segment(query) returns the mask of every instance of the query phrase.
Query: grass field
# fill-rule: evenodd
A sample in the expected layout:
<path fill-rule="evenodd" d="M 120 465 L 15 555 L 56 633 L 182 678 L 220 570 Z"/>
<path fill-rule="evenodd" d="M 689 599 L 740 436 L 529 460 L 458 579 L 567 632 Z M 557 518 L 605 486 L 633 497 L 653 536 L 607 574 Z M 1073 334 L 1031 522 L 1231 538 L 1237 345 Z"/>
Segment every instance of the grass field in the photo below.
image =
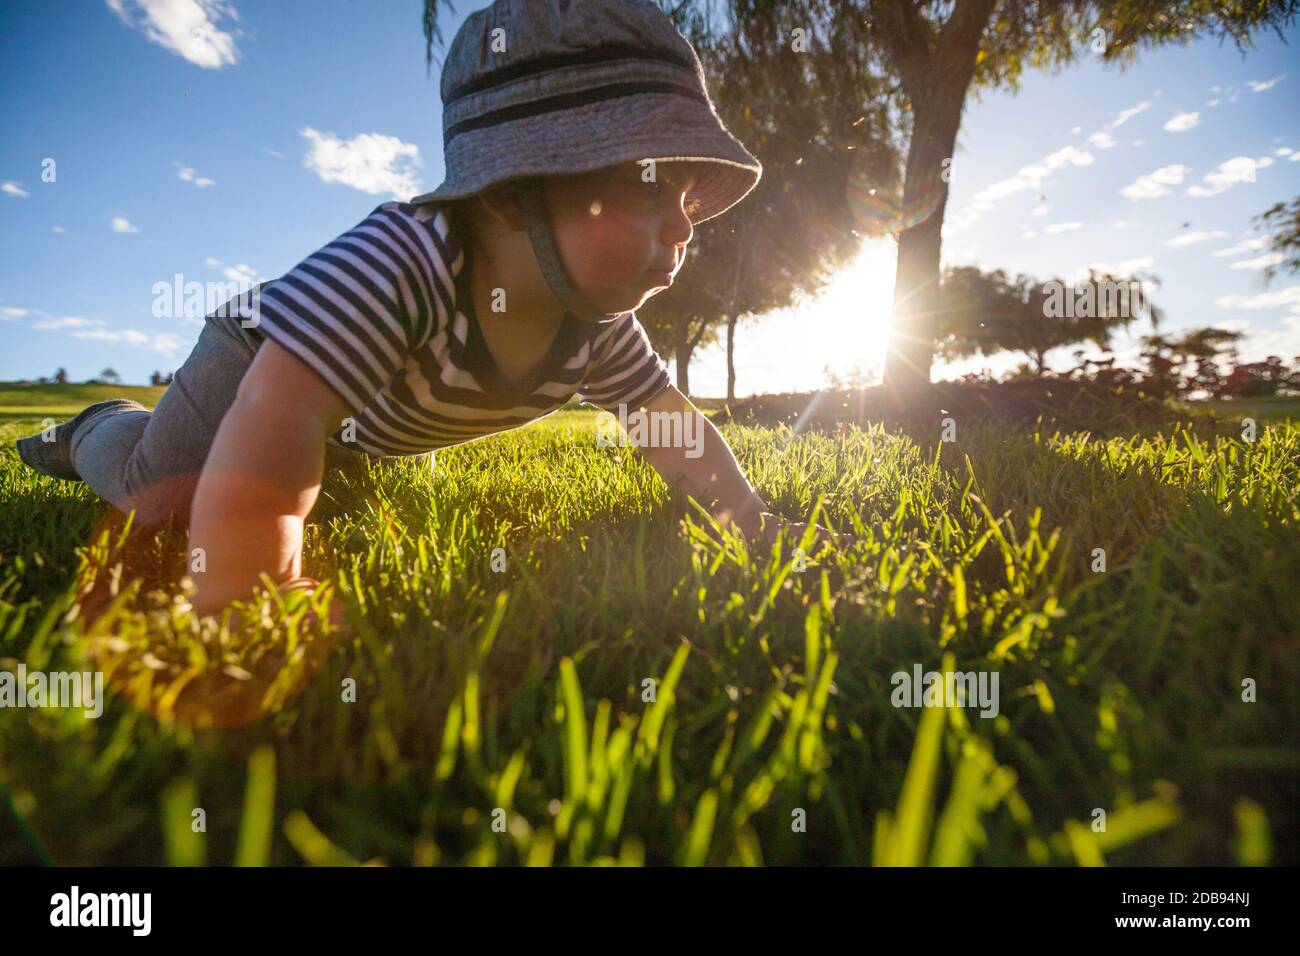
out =
<path fill-rule="evenodd" d="M 433 476 L 405 464 L 329 475 L 307 531 L 304 572 L 334 582 L 348 625 L 298 628 L 305 607 L 267 605 L 262 629 L 237 635 L 189 615 L 182 592 L 184 533 L 127 536 L 85 486 L 41 478 L 20 465 L 11 444 L 56 404 L 47 399 L 0 419 L 0 665 L 46 671 L 101 668 L 114 692 L 98 720 L 71 709 L 0 709 L 0 777 L 12 797 L 12 819 L 0 819 L 0 865 L 47 858 L 59 863 L 716 864 L 1296 864 L 1300 745 L 1300 426 L 1264 424 L 1253 444 L 1172 424 L 1158 433 L 1111 438 L 958 422 L 957 441 L 877 426 L 821 435 L 728 423 L 722 431 L 772 510 L 830 525 L 859 536 L 840 550 L 810 555 L 800 571 L 790 552 L 723 540 L 634 453 L 597 447 L 593 412 L 563 412 L 509 435 L 439 452 Z M 891 675 L 915 669 L 997 673 L 1000 709 L 893 706 Z"/>
<path fill-rule="evenodd" d="M 1213 400 L 1197 403 L 1192 407 L 1228 418 L 1253 417 L 1260 420 L 1300 422 L 1300 396 L 1272 396 L 1255 398 L 1228 400 Z"/>
<path fill-rule="evenodd" d="M 165 386 L 121 386 L 113 385 L 59 384 L 22 386 L 0 383 L 0 422 L 36 419 L 36 429 L 41 427 L 39 420 L 47 416 L 63 421 L 71 417 L 88 405 L 113 398 L 131 398 L 152 409 L 165 390 Z"/>

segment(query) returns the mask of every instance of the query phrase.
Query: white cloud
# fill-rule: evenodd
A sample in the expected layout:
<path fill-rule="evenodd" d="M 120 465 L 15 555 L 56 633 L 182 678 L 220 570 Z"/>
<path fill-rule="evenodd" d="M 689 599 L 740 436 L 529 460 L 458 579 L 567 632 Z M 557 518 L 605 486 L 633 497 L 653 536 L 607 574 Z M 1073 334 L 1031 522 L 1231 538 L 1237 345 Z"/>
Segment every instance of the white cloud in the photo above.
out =
<path fill-rule="evenodd" d="M 1103 274 L 1109 274 L 1118 278 L 1134 276 L 1138 271 L 1148 271 L 1155 267 L 1155 259 L 1150 256 L 1143 256 L 1116 263 L 1108 263 L 1100 261 L 1094 261 L 1079 267 L 1065 277 L 1067 282 L 1077 282 L 1087 278 L 1090 268 L 1094 273 Z"/>
<path fill-rule="evenodd" d="M 112 220 L 112 228 L 114 232 L 123 233 L 137 233 L 141 230 L 134 226 L 124 217 L 114 217 Z"/>
<path fill-rule="evenodd" d="M 148 341 L 149 337 L 145 334 L 132 329 L 122 330 L 112 330 L 98 328 L 84 331 L 71 333 L 73 337 L 78 338 L 111 341 L 124 341 L 134 345 L 139 345 Z"/>
<path fill-rule="evenodd" d="M 1128 230 L 1138 228 L 1140 223 L 1123 220 L 1116 220 L 1112 222 L 1112 227 L 1118 230 Z"/>
<path fill-rule="evenodd" d="M 224 264 L 219 260 L 211 256 L 205 258 L 205 265 L 212 268 L 219 268 Z"/>
<path fill-rule="evenodd" d="M 1123 110 L 1113 122 L 1111 127 L 1117 127 L 1122 125 L 1132 118 L 1146 110 L 1152 106 L 1151 101 L 1143 101 L 1133 107 Z"/>
<path fill-rule="evenodd" d="M 28 310 L 22 308 L 12 307 L 0 307 L 0 319 L 13 319 L 22 317 L 28 315 Z"/>
<path fill-rule="evenodd" d="M 1286 157 L 1292 154 L 1294 152 L 1288 147 L 1280 147 L 1274 150 L 1276 156 Z"/>
<path fill-rule="evenodd" d="M 1198 198 L 1202 198 L 1219 194 L 1237 183 L 1254 182 L 1256 171 L 1274 164 L 1274 160 L 1267 156 L 1256 159 L 1240 156 L 1221 163 L 1217 168 L 1204 176 L 1201 184 L 1192 186 L 1187 191 L 1187 195 Z"/>
<path fill-rule="evenodd" d="M 1250 88 L 1252 92 L 1262 92 L 1270 89 L 1284 78 L 1284 74 L 1270 80 L 1264 81 L 1247 81 L 1247 84 Z"/>
<path fill-rule="evenodd" d="M 1087 141 L 1089 145 L 1099 149 L 1114 148 L 1117 144 L 1117 140 L 1107 132 L 1099 131 L 1090 135 Z"/>
<path fill-rule="evenodd" d="M 1033 216 L 1042 216 L 1048 214 L 1050 208 L 1046 203 L 1041 203 L 1036 205 L 1032 211 Z"/>
<path fill-rule="evenodd" d="M 1222 230 L 1208 231 L 1202 231 L 1198 230 L 1178 235 L 1171 239 L 1165 241 L 1165 245 L 1173 247 L 1181 247 L 1220 238 L 1226 238 L 1228 233 Z"/>
<path fill-rule="evenodd" d="M 1275 355 L 1289 360 L 1300 355 L 1300 315 L 1291 315 L 1281 319 L 1282 329 L 1272 329 L 1251 330 L 1249 337 L 1238 346 L 1240 361 L 1245 362 L 1263 361 L 1270 355 Z"/>
<path fill-rule="evenodd" d="M 1300 315 L 1300 285 L 1294 285 L 1283 289 L 1251 296 L 1243 295 L 1228 295 L 1219 297 L 1214 300 L 1216 305 L 1225 309 L 1243 309 L 1254 310 L 1286 307 L 1290 312 Z"/>
<path fill-rule="evenodd" d="M 65 231 L 64 227 L 57 225 L 51 227 L 51 231 L 57 234 L 65 234 Z"/>
<path fill-rule="evenodd" d="M 1231 263 L 1230 268 L 1235 269 L 1262 269 L 1269 266 L 1278 264 L 1284 261 L 1286 257 L 1281 252 L 1272 252 L 1253 259 L 1239 261 Z"/>
<path fill-rule="evenodd" d="M 1189 130 L 1195 127 L 1199 124 L 1199 113 L 1195 112 L 1179 112 L 1164 124 L 1163 129 L 1170 132 L 1181 132 Z"/>
<path fill-rule="evenodd" d="M 189 167 L 185 167 L 177 163 L 179 170 L 178 174 L 180 179 L 188 182 L 192 182 L 195 186 L 201 188 L 216 185 L 213 179 L 197 176 L 194 169 Z"/>
<path fill-rule="evenodd" d="M 108 7 L 128 26 L 143 32 L 148 40 L 202 68 L 215 70 L 239 60 L 234 38 L 241 32 L 227 33 L 219 25 L 225 17 L 238 22 L 238 12 L 228 0 L 106 0 Z"/>
<path fill-rule="evenodd" d="M 11 181 L 6 181 L 0 184 L 0 191 L 12 195 L 22 198 L 27 198 L 29 194 L 16 183 Z"/>
<path fill-rule="evenodd" d="M 1045 234 L 1050 235 L 1055 235 L 1067 232 L 1079 230 L 1082 226 L 1082 223 L 1077 221 L 1072 221 L 1068 222 L 1056 223 L 1047 225 L 1044 229 Z"/>
<path fill-rule="evenodd" d="M 1212 99 L 1205 102 L 1205 106 L 1213 108 L 1219 105 L 1220 100 L 1216 98 L 1217 99 Z"/>
<path fill-rule="evenodd" d="M 177 354 L 185 347 L 185 343 L 178 337 L 169 333 L 147 333 L 134 329 L 109 329 L 97 328 L 89 330 L 70 333 L 73 338 L 98 340 L 110 342 L 118 342 L 169 355 Z"/>
<path fill-rule="evenodd" d="M 224 269 L 223 274 L 232 281 L 239 282 L 241 285 L 246 283 L 250 285 L 255 284 L 261 280 L 255 269 L 248 265 L 242 263 Z"/>
<path fill-rule="evenodd" d="M 1087 166 L 1094 162 L 1093 154 L 1072 146 L 1066 146 L 1036 162 L 1022 167 L 1013 175 L 990 185 L 977 192 L 965 207 L 945 219 L 945 230 L 950 226 L 954 233 L 968 226 L 981 215 L 991 209 L 999 202 L 1017 193 L 1030 190 L 1040 190 L 1049 175 L 1064 166 Z"/>
<path fill-rule="evenodd" d="M 1137 179 L 1121 190 L 1121 194 L 1131 201 L 1156 198 L 1171 192 L 1169 187 L 1181 184 L 1186 173 L 1190 172 L 1190 167 L 1179 164 L 1172 164 L 1158 169 Z"/>
<path fill-rule="evenodd" d="M 1265 236 L 1258 238 L 1240 240 L 1236 245 L 1226 249 L 1216 251 L 1211 254 L 1217 257 L 1224 257 L 1238 255 L 1249 252 L 1262 250 L 1268 246 L 1268 240 Z"/>
<path fill-rule="evenodd" d="M 396 137 L 370 133 L 359 134 L 346 142 L 329 133 L 321 133 L 307 126 L 300 133 L 311 145 L 304 164 L 316 172 L 324 182 L 338 182 L 366 193 L 375 194 L 389 192 L 403 202 L 420 192 L 417 169 L 422 166 L 417 145 L 404 143 Z"/>
<path fill-rule="evenodd" d="M 74 316 L 42 320 L 34 324 L 33 328 L 37 330 L 56 330 L 68 328 L 82 328 L 106 324 L 101 320 L 91 320 Z"/>
<path fill-rule="evenodd" d="M 261 147 L 262 151 L 280 160 L 287 159 L 282 153 L 268 147 Z"/>

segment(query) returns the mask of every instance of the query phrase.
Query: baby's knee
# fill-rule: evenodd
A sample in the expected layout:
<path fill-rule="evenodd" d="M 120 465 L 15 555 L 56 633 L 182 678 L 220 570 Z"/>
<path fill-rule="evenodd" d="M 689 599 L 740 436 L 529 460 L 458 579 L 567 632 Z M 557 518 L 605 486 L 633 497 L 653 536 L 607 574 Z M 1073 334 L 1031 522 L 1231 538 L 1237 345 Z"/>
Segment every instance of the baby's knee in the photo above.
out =
<path fill-rule="evenodd" d="M 128 475 L 125 501 L 116 504 L 124 512 L 135 511 L 134 526 L 143 530 L 160 530 L 169 525 L 175 528 L 188 528 L 190 511 L 197 483 L 197 476 L 176 475 L 145 482 L 133 479 Z"/>

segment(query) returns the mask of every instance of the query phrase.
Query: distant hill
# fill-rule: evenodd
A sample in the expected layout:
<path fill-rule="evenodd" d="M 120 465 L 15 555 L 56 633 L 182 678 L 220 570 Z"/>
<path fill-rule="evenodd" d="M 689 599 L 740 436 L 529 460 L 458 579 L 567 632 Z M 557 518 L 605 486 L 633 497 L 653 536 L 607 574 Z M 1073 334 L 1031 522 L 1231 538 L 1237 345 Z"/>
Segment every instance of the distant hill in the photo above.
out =
<path fill-rule="evenodd" d="M 150 410 L 154 407 L 167 386 L 95 385 L 70 383 L 66 384 L 21 385 L 13 382 L 0 382 L 0 419 L 52 417 L 70 417 L 88 405 L 111 398 L 127 398 L 135 400 Z"/>

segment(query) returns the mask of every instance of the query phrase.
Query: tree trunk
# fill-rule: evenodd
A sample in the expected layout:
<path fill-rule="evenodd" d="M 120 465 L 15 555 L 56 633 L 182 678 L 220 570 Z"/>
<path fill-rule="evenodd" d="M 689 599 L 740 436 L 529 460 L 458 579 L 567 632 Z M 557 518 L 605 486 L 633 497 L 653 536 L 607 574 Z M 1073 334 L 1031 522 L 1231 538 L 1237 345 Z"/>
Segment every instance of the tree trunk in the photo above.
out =
<path fill-rule="evenodd" d="M 974 73 L 980 42 L 997 0 L 958 0 L 934 53 L 917 49 L 906 51 L 899 63 L 904 88 L 913 110 L 913 130 L 908 153 L 902 208 L 903 219 L 921 216 L 920 222 L 900 231 L 894 300 L 895 322 L 885 366 L 885 385 L 899 395 L 912 395 L 928 388 L 934 351 L 933 321 L 939 305 L 941 234 L 948 192 L 943 160 L 952 157 L 967 92 Z"/>
<path fill-rule="evenodd" d="M 929 384 L 934 349 L 933 317 L 937 307 L 943 204 L 941 199 L 939 206 L 923 221 L 901 233 L 899 237 L 894 299 L 895 320 L 887 353 L 884 380 L 887 387 L 899 393 L 910 394 L 922 389 Z M 938 178 L 940 156 L 932 146 L 924 151 L 914 141 L 912 155 L 928 154 L 925 163 L 929 168 L 931 185 L 922 188 L 915 183 L 923 177 L 920 164 L 914 167 L 910 159 L 904 203 L 904 209 L 915 208 L 919 196 L 933 190 Z"/>
<path fill-rule="evenodd" d="M 689 319 L 679 318 L 675 324 L 676 330 L 676 341 L 674 349 L 676 364 L 676 387 L 684 395 L 689 396 L 689 362 L 691 353 L 693 349 L 689 334 Z"/>
<path fill-rule="evenodd" d="M 735 382 L 736 376 L 734 358 L 734 344 L 736 321 L 736 317 L 733 315 L 728 317 L 727 324 L 727 388 L 726 397 L 728 402 L 735 402 Z"/>

